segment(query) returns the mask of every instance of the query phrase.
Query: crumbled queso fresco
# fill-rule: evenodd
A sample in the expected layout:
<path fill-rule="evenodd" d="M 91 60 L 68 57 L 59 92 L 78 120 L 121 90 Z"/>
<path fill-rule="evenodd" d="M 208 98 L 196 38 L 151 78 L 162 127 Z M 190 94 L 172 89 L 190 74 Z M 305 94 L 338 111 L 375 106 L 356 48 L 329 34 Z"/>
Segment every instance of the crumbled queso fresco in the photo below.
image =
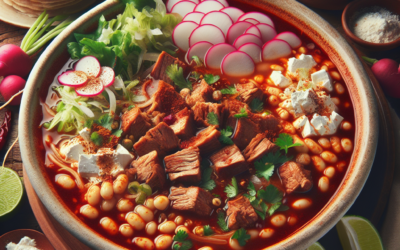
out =
<path fill-rule="evenodd" d="M 18 244 L 11 242 L 6 245 L 6 250 L 38 250 L 40 249 L 36 248 L 36 244 L 35 240 L 26 236 L 22 238 Z"/>

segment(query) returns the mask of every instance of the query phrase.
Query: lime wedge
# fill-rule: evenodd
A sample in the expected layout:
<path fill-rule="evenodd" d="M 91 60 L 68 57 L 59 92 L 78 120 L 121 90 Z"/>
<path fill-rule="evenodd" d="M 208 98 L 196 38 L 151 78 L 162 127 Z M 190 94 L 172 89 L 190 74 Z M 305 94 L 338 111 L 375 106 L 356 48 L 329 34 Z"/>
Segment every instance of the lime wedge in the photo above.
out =
<path fill-rule="evenodd" d="M 322 245 L 318 242 L 316 242 L 308 248 L 306 249 L 309 250 L 325 250 Z"/>
<path fill-rule="evenodd" d="M 23 193 L 23 186 L 20 178 L 16 172 L 9 168 L 0 167 L 0 217 L 14 210 L 21 200 Z"/>
<path fill-rule="evenodd" d="M 336 226 L 339 236 L 342 245 L 344 250 L 383 250 L 384 248 L 379 234 L 371 222 L 364 218 L 359 216 L 344 216 L 338 223 Z"/>

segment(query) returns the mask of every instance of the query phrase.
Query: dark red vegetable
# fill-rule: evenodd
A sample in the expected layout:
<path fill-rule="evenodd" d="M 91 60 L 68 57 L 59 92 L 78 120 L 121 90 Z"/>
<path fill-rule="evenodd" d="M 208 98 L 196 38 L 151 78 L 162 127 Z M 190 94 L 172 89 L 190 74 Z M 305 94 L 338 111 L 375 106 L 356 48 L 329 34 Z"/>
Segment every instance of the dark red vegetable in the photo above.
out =
<path fill-rule="evenodd" d="M 175 116 L 174 116 L 171 114 L 169 115 L 165 117 L 164 117 L 163 121 L 168 125 L 170 125 L 174 124 L 174 123 L 176 120 Z"/>
<path fill-rule="evenodd" d="M 11 126 L 11 111 L 6 111 L 5 116 L 3 123 L 0 127 L 0 150 L 2 149 L 6 141 L 6 138 L 9 132 L 9 130 Z"/>

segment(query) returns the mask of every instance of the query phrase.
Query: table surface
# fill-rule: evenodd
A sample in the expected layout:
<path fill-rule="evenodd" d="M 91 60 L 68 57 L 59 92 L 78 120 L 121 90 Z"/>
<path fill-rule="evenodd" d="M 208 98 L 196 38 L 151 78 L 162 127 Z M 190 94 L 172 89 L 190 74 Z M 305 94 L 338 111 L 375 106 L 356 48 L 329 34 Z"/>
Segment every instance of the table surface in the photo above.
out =
<path fill-rule="evenodd" d="M 0 219 L 0 235 L 13 230 L 23 228 L 41 231 L 40 227 L 34 216 L 25 193 L 20 206 L 10 215 Z M 0 21 L 0 46 L 11 43 L 19 46 L 27 30 L 17 27 L 8 24 Z M 23 176 L 21 155 L 18 142 L 16 144 L 6 160 L 5 166 L 14 169 L 21 177 Z M 336 28 L 344 35 L 341 24 L 341 11 L 331 11 L 316 9 L 312 9 L 329 22 L 332 26 Z M 18 124 L 19 106 L 9 106 L 6 108 L 12 111 L 12 123 L 11 134 L 8 138 L 5 148 L 7 149 L 18 136 Z M 391 58 L 400 61 L 400 48 L 386 52 L 375 52 L 366 50 L 360 47 L 356 47 L 361 51 L 368 56 L 375 58 Z M 400 99 L 396 99 L 388 97 L 389 102 L 395 109 L 398 115 L 400 115 Z M 4 116 L 4 110 L 0 110 L 0 121 L 2 121 Z M 0 95 L 0 100 L 2 99 Z"/>

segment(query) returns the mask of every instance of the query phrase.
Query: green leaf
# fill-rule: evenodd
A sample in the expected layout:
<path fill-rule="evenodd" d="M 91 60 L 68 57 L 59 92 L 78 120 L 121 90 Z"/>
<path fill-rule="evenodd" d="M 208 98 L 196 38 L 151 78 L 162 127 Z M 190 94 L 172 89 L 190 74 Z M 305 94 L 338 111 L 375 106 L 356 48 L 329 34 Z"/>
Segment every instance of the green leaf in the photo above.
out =
<path fill-rule="evenodd" d="M 222 129 L 221 132 L 221 136 L 220 134 L 219 141 L 220 141 L 225 144 L 228 145 L 232 145 L 234 144 L 231 138 L 229 137 L 232 136 L 233 131 L 231 127 L 229 126 L 227 126 L 226 129 Z"/>
<path fill-rule="evenodd" d="M 273 203 L 268 210 L 269 215 L 272 216 L 277 209 L 281 206 L 281 202 L 275 202 L 277 203 Z"/>
<path fill-rule="evenodd" d="M 270 163 L 266 164 L 263 164 L 263 161 L 262 163 L 261 160 L 254 163 L 254 164 L 256 171 L 256 175 L 259 177 L 264 177 L 268 182 L 270 178 L 273 175 L 274 171 L 274 165 Z"/>
<path fill-rule="evenodd" d="M 178 242 L 182 242 L 188 238 L 188 236 L 187 232 L 183 230 L 179 230 L 174 237 L 173 240 Z"/>
<path fill-rule="evenodd" d="M 205 74 L 204 76 L 204 80 L 210 85 L 211 85 L 217 82 L 220 78 L 220 76 L 219 75 Z"/>
<path fill-rule="evenodd" d="M 198 72 L 194 71 L 193 70 L 190 74 L 189 79 L 195 79 L 193 80 L 198 81 L 200 78 L 200 74 Z"/>
<path fill-rule="evenodd" d="M 212 125 L 219 125 L 219 122 L 218 115 L 213 112 L 209 112 L 207 115 L 207 122 Z"/>
<path fill-rule="evenodd" d="M 210 167 L 206 167 L 202 172 L 202 178 L 201 182 L 199 186 L 200 187 L 206 190 L 211 191 L 216 187 L 216 184 L 214 180 L 212 178 L 211 180 L 211 175 L 213 171 L 214 170 Z"/>
<path fill-rule="evenodd" d="M 94 132 L 90 135 L 92 136 L 90 137 L 93 142 L 96 146 L 101 146 L 103 141 L 103 137 L 96 132 Z"/>
<path fill-rule="evenodd" d="M 285 205 L 281 205 L 278 209 L 275 210 L 278 211 L 285 211 L 289 210 L 289 207 Z"/>
<path fill-rule="evenodd" d="M 70 55 L 72 59 L 79 59 L 83 57 L 81 54 L 81 50 L 82 46 L 78 44 L 80 43 L 75 42 L 71 42 L 67 44 L 67 48 Z"/>
<path fill-rule="evenodd" d="M 255 196 L 256 194 L 256 190 L 253 183 L 250 181 L 247 188 L 249 191 L 249 195 L 251 196 Z"/>
<path fill-rule="evenodd" d="M 225 214 L 223 212 L 219 212 L 217 216 L 217 223 L 222 230 L 226 232 L 227 231 L 229 231 L 229 229 L 225 221 Z"/>
<path fill-rule="evenodd" d="M 127 108 L 129 112 L 133 107 L 134 109 L 135 105 L 131 105 Z"/>
<path fill-rule="evenodd" d="M 236 197 L 239 193 L 239 191 L 237 181 L 235 177 L 233 177 L 232 180 L 232 185 L 229 185 L 229 184 L 225 187 L 224 191 L 227 195 L 227 197 L 232 198 Z"/>
<path fill-rule="evenodd" d="M 137 10 L 141 11 L 147 6 L 151 8 L 155 8 L 156 6 L 156 4 L 154 0 L 121 0 L 124 4 L 133 3 L 133 5 Z"/>
<path fill-rule="evenodd" d="M 174 237 L 173 240 L 179 243 L 180 244 L 175 244 L 174 247 L 175 250 L 189 250 L 193 245 L 191 241 L 186 238 L 188 238 L 188 234 L 183 230 L 179 230 Z"/>
<path fill-rule="evenodd" d="M 99 23 L 97 29 L 93 32 L 88 34 L 84 34 L 74 33 L 75 40 L 79 42 L 80 41 L 84 38 L 87 38 L 93 40 L 97 40 L 100 36 L 104 28 L 107 26 L 108 22 L 106 21 L 104 16 L 102 15 L 99 20 Z"/>
<path fill-rule="evenodd" d="M 99 120 L 93 121 L 97 124 L 109 130 L 112 130 L 111 126 L 113 122 L 113 117 L 111 115 L 107 114 L 103 115 L 98 119 Z"/>
<path fill-rule="evenodd" d="M 248 116 L 247 112 L 246 112 L 245 108 L 243 108 L 239 111 L 241 112 L 234 115 L 234 117 L 238 119 L 243 118 L 247 118 Z"/>
<path fill-rule="evenodd" d="M 274 203 L 281 202 L 283 195 L 279 190 L 278 188 L 271 184 L 270 183 L 263 191 L 262 189 L 257 192 L 257 197 L 260 198 L 266 202 L 269 203 L 273 204 Z"/>
<path fill-rule="evenodd" d="M 285 133 L 281 133 L 277 139 L 276 140 L 275 144 L 279 146 L 281 150 L 285 150 L 286 155 L 288 153 L 288 149 L 295 146 L 299 146 L 303 145 L 299 143 L 294 143 L 293 145 L 293 138 L 289 135 Z"/>
<path fill-rule="evenodd" d="M 263 110 L 263 106 L 264 104 L 259 98 L 255 98 L 251 101 L 250 105 L 249 105 L 252 111 L 252 112 L 257 113 L 261 112 Z"/>
<path fill-rule="evenodd" d="M 259 208 L 260 207 L 262 211 L 260 211 L 256 209 L 255 210 L 258 215 L 259 215 L 262 220 L 265 220 L 266 216 L 266 213 L 268 209 L 268 207 L 265 203 L 261 201 L 259 204 Z"/>
<path fill-rule="evenodd" d="M 222 89 L 220 90 L 222 94 L 227 94 L 232 95 L 237 93 L 237 91 L 234 85 L 231 85 L 227 87 L 228 88 Z"/>
<path fill-rule="evenodd" d="M 289 157 L 285 155 L 281 155 L 280 152 L 276 152 L 275 154 L 271 152 L 272 153 L 269 153 L 265 156 L 262 157 L 260 161 L 265 165 L 266 163 L 270 163 L 276 165 L 281 164 L 279 163 L 284 163 L 292 159 L 291 155 L 290 157 Z"/>
<path fill-rule="evenodd" d="M 119 129 L 115 131 L 111 134 L 118 137 L 122 137 L 121 136 L 123 132 L 123 130 Z"/>
<path fill-rule="evenodd" d="M 192 58 L 195 62 L 198 67 L 201 67 L 203 64 L 201 60 L 200 60 L 198 56 L 194 55 L 193 57 L 192 55 Z"/>
<path fill-rule="evenodd" d="M 269 110 L 265 110 L 267 111 L 264 111 L 263 115 L 266 114 L 264 115 L 269 115 L 273 113 Z"/>
<path fill-rule="evenodd" d="M 247 241 L 250 239 L 250 234 L 249 236 L 244 228 L 241 228 L 237 230 L 236 231 L 232 237 L 232 239 L 237 239 L 240 246 L 245 246 Z"/>
<path fill-rule="evenodd" d="M 250 202 L 252 202 L 256 200 L 256 196 L 252 196 L 248 194 L 243 194 L 243 196 L 247 198 L 247 200 L 248 198 Z"/>
<path fill-rule="evenodd" d="M 209 225 L 205 225 L 204 227 L 203 225 L 204 235 L 204 236 L 208 236 L 214 234 L 215 232 L 213 231 Z"/>
<path fill-rule="evenodd" d="M 116 54 L 112 48 L 107 46 L 102 42 L 93 41 L 93 40 L 86 38 L 84 38 L 78 42 L 82 46 L 81 51 L 81 56 L 93 56 L 97 58 L 102 66 L 105 66 L 114 67 L 114 66 L 116 59 Z"/>
<path fill-rule="evenodd" d="M 168 76 L 174 83 L 176 85 L 181 89 L 185 88 L 189 88 L 191 90 L 193 89 L 191 83 L 187 81 L 186 80 L 183 75 L 183 68 L 178 66 L 177 64 L 172 64 L 168 66 L 166 70 L 166 73 Z"/>

